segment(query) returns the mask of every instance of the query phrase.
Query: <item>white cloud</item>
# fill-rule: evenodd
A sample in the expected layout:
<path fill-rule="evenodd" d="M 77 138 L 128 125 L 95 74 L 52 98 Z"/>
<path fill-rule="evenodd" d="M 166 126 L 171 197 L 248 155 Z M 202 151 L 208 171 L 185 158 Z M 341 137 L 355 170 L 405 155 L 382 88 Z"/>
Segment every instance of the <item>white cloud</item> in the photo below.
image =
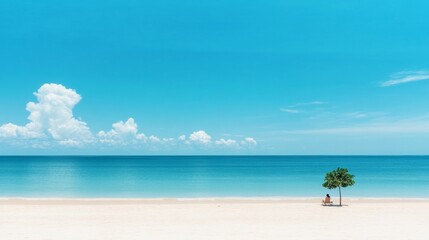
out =
<path fill-rule="evenodd" d="M 429 80 L 429 71 L 402 71 L 404 72 L 400 72 L 393 74 L 391 79 L 387 81 L 381 83 L 381 87 L 387 87 L 405 83 L 414 82 L 416 81 Z"/>
<path fill-rule="evenodd" d="M 152 136 L 149 137 L 149 141 L 153 143 L 158 143 L 162 141 L 157 137 L 152 135 Z"/>
<path fill-rule="evenodd" d="M 112 124 L 112 128 L 109 132 L 100 131 L 97 135 L 102 143 L 121 144 L 125 145 L 135 143 L 140 140 L 144 142 L 148 138 L 142 133 L 138 133 L 138 126 L 133 118 L 129 118 L 126 122 L 120 121 Z M 153 139 L 148 139 L 151 140 Z"/>
<path fill-rule="evenodd" d="M 253 147 L 257 145 L 257 141 L 253 138 L 249 137 L 247 137 L 245 138 L 239 142 L 235 140 L 231 139 L 226 139 L 222 138 L 216 141 L 215 142 L 216 145 L 221 146 L 228 147 L 232 147 L 238 149 L 245 149 L 251 147 Z"/>
<path fill-rule="evenodd" d="M 228 139 L 226 140 L 222 138 L 220 139 L 215 141 L 216 146 L 217 145 L 230 146 L 235 146 L 237 145 L 237 141 L 236 140 Z"/>
<path fill-rule="evenodd" d="M 93 142 L 93 136 L 86 123 L 73 117 L 73 108 L 81 100 L 81 96 L 72 89 L 68 89 L 59 84 L 45 84 L 34 94 L 37 98 L 38 102 L 29 102 L 26 108 L 30 113 L 28 118 L 30 122 L 24 126 L 20 126 L 10 123 L 0 126 L 0 136 L 4 138 L 15 138 L 19 139 L 40 138 L 50 139 L 57 143 L 61 144 L 67 142 L 73 142 L 77 145 Z"/>
<path fill-rule="evenodd" d="M 237 146 L 241 144 L 252 145 L 256 145 L 256 141 L 251 138 L 247 138 L 238 144 L 238 141 L 233 139 L 219 139 L 212 144 L 212 137 L 202 130 L 196 131 L 188 136 L 182 135 L 177 138 L 160 137 L 153 135 L 148 137 L 143 133 L 139 132 L 138 126 L 134 119 L 130 118 L 125 121 L 119 121 L 112 124 L 112 129 L 105 131 L 99 131 L 95 137 L 85 122 L 75 118 L 73 112 L 74 107 L 80 102 L 82 98 L 75 90 L 67 88 L 59 84 L 43 84 L 34 95 L 37 97 L 37 102 L 29 102 L 26 108 L 29 112 L 29 121 L 26 125 L 22 126 L 11 123 L 0 125 L 0 140 L 6 140 L 4 142 L 16 145 L 21 144 L 28 147 L 48 149 L 54 146 L 75 147 L 85 147 L 89 144 L 95 148 L 105 145 L 112 146 L 116 146 L 132 145 L 129 147 L 143 147 L 149 145 L 148 149 L 160 149 L 155 146 L 164 146 L 167 148 L 170 146 L 180 146 L 190 149 L 194 146 L 204 145 L 208 148 L 218 145 L 229 146 Z"/>
<path fill-rule="evenodd" d="M 243 142 L 242 140 L 242 144 L 248 145 L 255 146 L 257 145 L 257 141 L 253 138 L 250 137 L 246 137 L 244 140 Z"/>
<path fill-rule="evenodd" d="M 165 143 L 174 143 L 176 140 L 177 139 L 171 138 L 164 138 L 161 140 Z"/>
<path fill-rule="evenodd" d="M 67 140 L 63 140 L 59 141 L 60 146 L 61 145 L 68 146 L 78 146 L 79 144 L 79 142 L 75 140 L 69 139 Z"/>
<path fill-rule="evenodd" d="M 194 132 L 190 135 L 189 139 L 194 142 L 197 142 L 203 144 L 207 144 L 211 142 L 211 136 L 206 133 L 205 131 L 201 130 Z"/>
<path fill-rule="evenodd" d="M 188 140 L 185 134 L 180 136 L 177 139 L 173 138 L 162 138 L 152 135 L 147 137 L 142 133 L 138 133 L 138 128 L 133 118 L 129 118 L 126 122 L 120 121 L 113 124 L 113 129 L 107 132 L 101 131 L 97 135 L 99 138 L 101 143 L 106 144 L 117 145 L 140 144 L 152 144 L 175 145 L 180 142 L 190 146 L 195 145 L 193 146 L 202 145 L 209 146 L 212 142 L 212 137 L 203 130 L 196 131 L 191 134 L 190 135 Z M 256 146 L 256 141 L 252 138 L 246 138 L 239 143 L 237 140 L 222 138 L 213 142 L 218 146 L 236 147 L 243 146 Z"/>
<path fill-rule="evenodd" d="M 0 127 L 0 137 L 7 138 L 12 138 L 21 137 L 26 138 L 37 137 L 38 135 L 37 133 L 33 133 L 29 132 L 27 128 L 22 126 L 18 126 L 14 124 L 10 123 L 8 123 L 1 126 Z"/>
<path fill-rule="evenodd" d="M 178 137 L 178 140 L 181 141 L 185 141 L 186 139 L 186 135 L 182 135 Z"/>

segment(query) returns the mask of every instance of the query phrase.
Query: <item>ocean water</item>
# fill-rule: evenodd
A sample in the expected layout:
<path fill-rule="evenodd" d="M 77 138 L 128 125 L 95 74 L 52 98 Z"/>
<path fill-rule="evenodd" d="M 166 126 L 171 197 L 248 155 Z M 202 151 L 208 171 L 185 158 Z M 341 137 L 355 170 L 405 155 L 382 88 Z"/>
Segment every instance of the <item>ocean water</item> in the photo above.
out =
<path fill-rule="evenodd" d="M 338 195 L 337 190 L 327 190 L 321 186 L 326 172 L 341 167 L 346 167 L 355 177 L 356 185 L 343 190 L 344 195 L 350 197 L 429 197 L 429 156 L 27 156 L 1 156 L 0 161 L 0 197 L 71 197 L 82 198 L 89 197 L 104 198 L 175 197 L 179 198 L 198 197 L 321 197 L 328 193 L 334 196 Z"/>

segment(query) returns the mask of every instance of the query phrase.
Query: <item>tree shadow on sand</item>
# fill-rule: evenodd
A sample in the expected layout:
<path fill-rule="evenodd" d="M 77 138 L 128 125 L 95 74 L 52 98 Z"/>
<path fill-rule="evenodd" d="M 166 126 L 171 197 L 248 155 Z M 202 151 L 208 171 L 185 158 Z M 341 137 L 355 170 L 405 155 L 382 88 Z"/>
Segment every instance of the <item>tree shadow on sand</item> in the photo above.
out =
<path fill-rule="evenodd" d="M 347 204 L 341 204 L 343 205 L 337 204 L 325 205 L 321 204 L 321 206 L 326 207 L 346 207 L 350 205 Z"/>

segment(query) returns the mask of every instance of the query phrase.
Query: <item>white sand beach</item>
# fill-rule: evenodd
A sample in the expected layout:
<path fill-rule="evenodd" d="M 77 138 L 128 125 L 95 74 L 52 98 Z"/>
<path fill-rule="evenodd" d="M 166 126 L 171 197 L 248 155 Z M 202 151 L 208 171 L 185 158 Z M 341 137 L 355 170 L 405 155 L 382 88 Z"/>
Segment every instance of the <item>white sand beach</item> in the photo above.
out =
<path fill-rule="evenodd" d="M 345 207 L 322 207 L 317 199 L 209 199 L 179 200 L 175 199 L 153 200 L 107 200 L 95 199 L 77 200 L 2 199 L 0 203 L 0 240 L 14 240 L 27 239 L 38 240 L 59 239 L 63 240 L 110 239 L 164 239 L 187 240 L 220 239 L 224 240 L 275 239 L 346 239 L 350 240 L 377 239 L 401 240 L 406 239 L 429 239 L 429 200 L 371 199 L 344 199 Z"/>

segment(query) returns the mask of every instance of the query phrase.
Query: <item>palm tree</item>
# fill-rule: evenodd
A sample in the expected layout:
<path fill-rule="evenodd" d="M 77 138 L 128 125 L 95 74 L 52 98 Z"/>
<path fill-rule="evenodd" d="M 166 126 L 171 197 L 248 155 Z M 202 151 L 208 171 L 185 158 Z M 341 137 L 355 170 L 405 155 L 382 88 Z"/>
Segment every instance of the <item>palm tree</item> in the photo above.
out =
<path fill-rule="evenodd" d="M 344 188 L 349 186 L 353 186 L 355 182 L 354 180 L 354 176 L 349 173 L 347 168 L 337 168 L 337 169 L 327 173 L 326 174 L 324 181 L 326 181 L 321 185 L 324 187 L 328 189 L 332 189 L 339 188 L 340 202 L 340 206 L 342 206 L 341 188 L 343 187 Z"/>

